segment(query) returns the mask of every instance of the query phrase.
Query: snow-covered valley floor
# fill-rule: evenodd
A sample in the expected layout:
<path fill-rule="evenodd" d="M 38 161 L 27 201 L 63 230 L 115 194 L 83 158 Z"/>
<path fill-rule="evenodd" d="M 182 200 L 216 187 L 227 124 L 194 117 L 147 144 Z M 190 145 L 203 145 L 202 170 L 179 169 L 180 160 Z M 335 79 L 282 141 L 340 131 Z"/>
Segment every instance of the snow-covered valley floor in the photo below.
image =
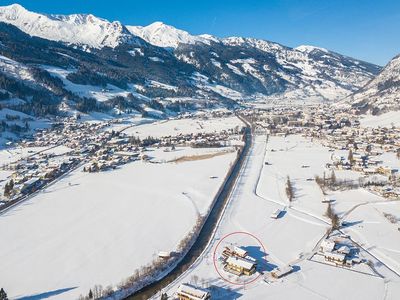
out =
<path fill-rule="evenodd" d="M 243 123 L 235 116 L 229 116 L 231 117 L 217 118 L 200 118 L 164 120 L 152 123 L 137 125 L 124 130 L 124 133 L 130 135 L 138 137 L 142 139 L 150 136 L 156 138 L 164 136 L 174 136 L 180 134 L 187 134 L 208 133 L 219 132 L 223 130 L 233 129 L 236 127 L 242 127 Z"/>
<path fill-rule="evenodd" d="M 349 228 L 349 233 L 354 241 L 362 244 L 360 255 L 373 261 L 375 269 L 383 278 L 371 271 L 367 265 L 354 267 L 350 269 L 336 267 L 314 259 L 312 255 L 330 226 L 330 222 L 325 215 L 327 204 L 322 202 L 324 196 L 315 181 L 307 180 L 323 173 L 325 164 L 329 161 L 331 154 L 328 149 L 317 143 L 299 136 L 271 137 L 266 145 L 266 136 L 256 136 L 253 146 L 231 196 L 230 201 L 211 242 L 193 266 L 163 291 L 172 296 L 180 283 L 188 282 L 209 288 L 214 299 L 375 299 L 398 299 L 400 287 L 400 277 L 390 269 L 397 258 L 396 254 L 400 249 L 400 239 L 398 235 L 382 236 L 391 224 L 385 224 L 382 219 L 378 221 L 371 215 L 371 221 L 374 225 L 364 226 L 363 231 Z M 213 253 L 221 239 L 236 231 L 247 232 L 257 237 L 265 247 L 266 251 L 262 256 L 269 268 L 280 267 L 290 264 L 294 267 L 294 272 L 283 278 L 266 283 L 261 275 L 255 282 L 244 285 L 234 285 L 220 278 L 214 267 Z M 354 202 L 354 197 L 337 197 L 337 210 L 343 202 L 350 221 L 363 219 L 368 224 L 368 214 L 363 217 L 363 211 L 350 211 L 353 205 L 345 203 L 348 199 Z M 295 188 L 295 199 L 291 204 L 287 199 L 284 188 L 288 175 L 292 181 Z M 237 246 L 249 246 L 249 255 L 261 257 L 252 251 L 258 249 L 251 240 L 239 239 Z M 398 215 L 396 205 L 391 202 L 382 202 L 384 210 Z M 278 208 L 285 209 L 286 213 L 277 219 L 270 218 L 271 213 Z M 367 192 L 363 190 L 355 190 L 353 196 L 361 201 Z M 373 250 L 381 241 L 385 242 L 384 249 Z"/>
<path fill-rule="evenodd" d="M 0 282 L 11 298 L 29 297 L 34 296 L 36 300 L 46 297 L 61 299 L 75 299 L 81 294 L 87 294 L 90 288 L 97 284 L 115 286 L 122 280 L 133 274 L 135 270 L 152 261 L 160 251 L 174 251 L 177 245 L 193 227 L 199 215 L 206 212 L 236 155 L 235 150 L 200 160 L 192 160 L 175 163 L 156 163 L 183 156 L 200 155 L 206 153 L 214 153 L 217 150 L 180 148 L 174 152 L 148 151 L 155 163 L 136 161 L 123 166 L 116 170 L 97 173 L 85 173 L 80 169 L 74 171 L 29 200 L 9 211 L 0 215 Z"/>

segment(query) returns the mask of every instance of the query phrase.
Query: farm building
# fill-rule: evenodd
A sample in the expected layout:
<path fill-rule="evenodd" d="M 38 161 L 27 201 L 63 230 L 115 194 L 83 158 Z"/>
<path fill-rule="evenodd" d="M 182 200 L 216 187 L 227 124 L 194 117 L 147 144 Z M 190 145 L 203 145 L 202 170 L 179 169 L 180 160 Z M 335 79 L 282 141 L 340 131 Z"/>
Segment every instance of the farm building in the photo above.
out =
<path fill-rule="evenodd" d="M 231 256 L 226 260 L 226 264 L 224 268 L 225 271 L 229 272 L 238 276 L 245 275 L 249 276 L 255 273 L 256 269 L 256 262 L 246 259 L 238 257 Z"/>
<path fill-rule="evenodd" d="M 240 247 L 235 246 L 233 250 L 235 255 L 239 257 L 244 258 L 247 256 L 248 256 L 248 252 Z"/>
<path fill-rule="evenodd" d="M 336 245 L 335 242 L 327 239 L 325 240 L 323 240 L 320 245 L 320 251 L 323 252 L 332 252 L 334 249 Z"/>
<path fill-rule="evenodd" d="M 348 255 L 350 254 L 351 250 L 348 246 L 344 245 L 340 246 L 337 250 L 337 252 L 341 254 Z"/>
<path fill-rule="evenodd" d="M 324 255 L 326 261 L 332 262 L 336 264 L 337 265 L 351 266 L 351 261 L 346 260 L 346 256 L 345 254 L 329 252 L 325 252 Z"/>
<path fill-rule="evenodd" d="M 160 257 L 158 258 L 167 259 L 171 257 L 171 253 L 167 251 L 159 251 L 158 256 Z"/>
<path fill-rule="evenodd" d="M 178 288 L 176 294 L 179 300 L 206 300 L 211 299 L 211 295 L 209 291 L 205 289 L 193 286 L 193 285 L 185 283 L 182 283 Z"/>
<path fill-rule="evenodd" d="M 244 258 L 245 258 L 248 256 L 248 252 L 240 247 L 235 246 L 233 249 L 229 248 L 230 247 L 225 247 L 222 253 L 222 255 L 225 259 L 231 256 L 239 257 Z"/>
<path fill-rule="evenodd" d="M 40 178 L 38 178 L 34 177 L 26 181 L 23 185 L 20 191 L 23 194 L 27 194 L 32 192 L 36 190 L 41 181 L 40 182 Z"/>
<path fill-rule="evenodd" d="M 272 271 L 271 274 L 274 278 L 280 278 L 292 272 L 293 271 L 293 267 L 290 265 L 287 266 L 283 268 L 277 268 Z"/>
<path fill-rule="evenodd" d="M 271 215 L 270 217 L 274 219 L 278 219 L 282 212 L 282 210 L 278 209 L 276 209 Z"/>

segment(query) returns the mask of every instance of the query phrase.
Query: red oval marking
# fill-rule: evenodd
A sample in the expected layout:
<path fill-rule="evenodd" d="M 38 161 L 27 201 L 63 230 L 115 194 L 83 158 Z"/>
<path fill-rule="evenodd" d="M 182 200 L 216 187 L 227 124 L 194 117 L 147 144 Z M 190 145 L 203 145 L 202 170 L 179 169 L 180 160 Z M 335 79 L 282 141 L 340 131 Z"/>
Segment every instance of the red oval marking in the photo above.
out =
<path fill-rule="evenodd" d="M 218 248 L 223 240 L 232 235 L 238 234 L 242 234 L 250 236 L 256 240 L 261 246 L 266 255 L 266 251 L 264 246 L 260 239 L 258 238 L 254 235 L 250 233 L 241 231 L 236 231 L 238 232 L 233 232 L 226 235 L 222 237 L 216 246 L 213 253 L 213 261 L 214 267 L 220 278 L 229 283 L 235 285 L 244 285 L 252 283 L 258 279 L 260 278 L 261 274 L 259 275 L 255 278 L 246 282 L 247 281 L 245 281 L 241 283 L 233 282 L 227 279 L 222 275 L 218 269 L 216 262 L 216 253 Z"/>

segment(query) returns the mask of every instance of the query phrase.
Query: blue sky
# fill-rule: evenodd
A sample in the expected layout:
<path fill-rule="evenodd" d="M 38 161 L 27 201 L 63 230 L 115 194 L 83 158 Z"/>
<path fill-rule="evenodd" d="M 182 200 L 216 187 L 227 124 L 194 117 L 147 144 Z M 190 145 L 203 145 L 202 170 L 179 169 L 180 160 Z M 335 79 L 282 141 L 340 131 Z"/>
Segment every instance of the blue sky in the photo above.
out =
<path fill-rule="evenodd" d="M 208 0 L 115 0 L 111 1 L 97 0 L 21 0 L 16 2 L 31 10 L 46 13 L 58 13 L 62 14 L 77 13 L 90 13 L 111 20 L 118 20 L 125 24 L 134 25 L 146 25 L 156 21 L 160 21 L 188 31 L 193 34 L 209 33 L 219 37 L 234 36 L 254 37 L 277 42 L 285 45 L 294 47 L 303 44 L 319 46 L 360 59 L 382 65 L 386 64 L 391 58 L 400 53 L 400 0 L 259 0 L 228 0 L 224 1 Z M 17 1 L 0 0 L 1 5 L 13 4 Z"/>

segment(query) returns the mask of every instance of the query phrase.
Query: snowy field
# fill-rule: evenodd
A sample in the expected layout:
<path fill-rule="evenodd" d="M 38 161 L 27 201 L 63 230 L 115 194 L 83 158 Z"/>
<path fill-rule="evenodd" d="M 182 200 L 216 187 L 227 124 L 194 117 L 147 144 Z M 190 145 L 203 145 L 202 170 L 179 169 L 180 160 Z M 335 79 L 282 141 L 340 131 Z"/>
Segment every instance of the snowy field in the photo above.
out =
<path fill-rule="evenodd" d="M 395 256 L 379 261 L 374 261 L 375 267 L 386 279 L 380 277 L 371 271 L 366 274 L 357 270 L 370 269 L 366 265 L 359 268 L 348 269 L 338 268 L 312 259 L 312 254 L 329 227 L 329 221 L 324 215 L 328 205 L 322 202 L 324 196 L 315 182 L 307 180 L 323 173 L 325 164 L 330 161 L 331 152 L 317 143 L 299 136 L 271 137 L 267 146 L 265 136 L 257 136 L 231 197 L 230 201 L 211 242 L 202 255 L 191 268 L 164 290 L 172 296 L 181 282 L 189 282 L 210 288 L 214 299 L 376 299 L 397 299 L 400 288 L 400 277 L 387 267 Z M 295 271 L 284 278 L 267 283 L 260 278 L 253 283 L 242 285 L 234 285 L 222 280 L 214 269 L 213 254 L 219 241 L 228 234 L 237 231 L 249 232 L 258 238 L 264 245 L 266 252 L 260 255 L 260 248 L 249 247 L 249 254 L 266 260 L 265 270 L 268 271 L 277 266 L 293 265 Z M 386 250 L 391 249 L 392 253 L 400 253 L 400 238 L 391 234 L 383 237 L 387 224 L 381 225 L 376 220 L 377 216 L 371 216 L 371 221 L 376 227 L 375 231 L 368 228 L 351 237 L 356 241 L 376 245 L 382 241 Z M 342 209 L 342 214 L 346 213 L 349 220 L 368 219 L 368 213 L 364 218 L 362 209 L 357 216 L 356 211 L 349 211 L 354 206 L 345 204 Z M 295 199 L 290 203 L 287 199 L 285 191 L 287 176 L 292 180 L 295 190 Z M 269 216 L 277 207 L 286 211 L 279 219 L 273 219 Z M 398 216 L 398 210 L 390 208 L 395 205 L 390 204 L 383 207 Z M 337 197 L 338 211 L 340 202 L 345 202 L 349 196 L 343 198 Z M 364 256 L 373 259 L 367 249 L 361 251 Z M 246 240 L 242 238 L 236 245 L 245 247 Z"/>
<path fill-rule="evenodd" d="M 2 150 L 0 150 L 0 161 L 2 165 L 18 161 L 18 160 L 23 159 L 29 156 L 32 156 L 42 151 L 48 151 L 49 147 L 29 147 L 21 148 L 13 147 L 15 148 L 10 148 Z"/>
<path fill-rule="evenodd" d="M 31 147 L 17 148 L 17 147 L 0 150 L 0 165 L 8 164 L 28 157 L 37 155 L 38 153 L 49 154 L 60 155 L 65 154 L 73 150 L 63 145 L 59 146 L 39 147 Z"/>
<path fill-rule="evenodd" d="M 366 202 L 355 207 L 345 220 L 349 224 L 343 231 L 351 235 L 357 240 L 373 254 L 388 265 L 392 269 L 400 275 L 400 241 L 399 237 L 400 219 L 400 208 L 399 201 L 389 202 L 374 195 L 362 195 L 360 190 L 357 196 Z M 397 221 L 391 220 L 390 215 L 395 217 Z"/>
<path fill-rule="evenodd" d="M 115 285 L 132 274 L 136 269 L 149 262 L 161 251 L 174 251 L 177 245 L 194 225 L 198 216 L 206 212 L 230 165 L 236 156 L 235 151 L 205 159 L 172 163 L 148 163 L 137 161 L 126 165 L 116 170 L 99 173 L 85 173 L 78 169 L 26 202 L 0 216 L 0 282 L 11 298 L 29 297 L 40 298 L 75 299 L 81 294 L 87 294 L 90 288 L 99 283 L 105 287 L 110 284 Z M 205 149 L 193 151 L 179 147 L 176 152 L 148 151 L 156 162 L 179 156 L 187 156 L 207 153 Z"/>
<path fill-rule="evenodd" d="M 132 127 L 124 130 L 124 133 L 138 137 L 142 139 L 150 136 L 157 138 L 164 136 L 175 136 L 179 134 L 202 133 L 208 133 L 219 132 L 223 130 L 233 129 L 238 126 L 239 128 L 243 126 L 243 123 L 235 116 L 230 117 L 220 118 L 198 118 L 176 119 L 166 120 Z"/>
<path fill-rule="evenodd" d="M 360 122 L 362 126 L 369 127 L 390 127 L 394 126 L 399 127 L 400 125 L 400 111 L 392 111 L 376 116 L 370 115 L 364 116 L 366 117 L 362 118 Z"/>

